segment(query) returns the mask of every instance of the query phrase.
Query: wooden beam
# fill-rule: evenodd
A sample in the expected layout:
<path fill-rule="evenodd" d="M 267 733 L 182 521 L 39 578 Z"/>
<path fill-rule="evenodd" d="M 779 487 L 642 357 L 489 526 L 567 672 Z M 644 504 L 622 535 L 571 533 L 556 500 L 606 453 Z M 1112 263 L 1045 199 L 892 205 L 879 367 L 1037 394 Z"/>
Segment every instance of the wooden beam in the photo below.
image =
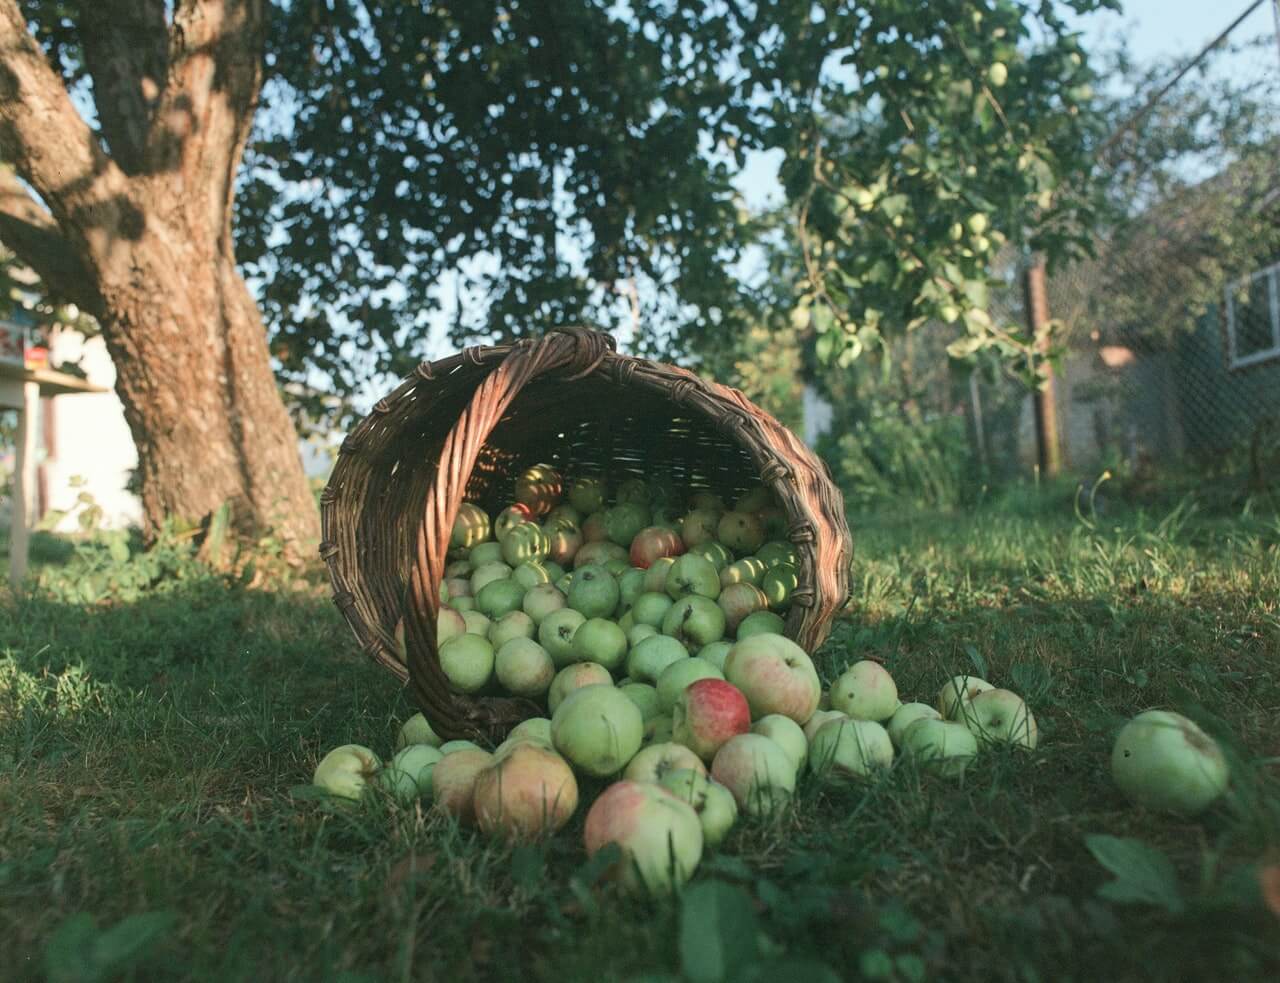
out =
<path fill-rule="evenodd" d="M 1056 406 L 1055 380 L 1052 365 L 1047 359 L 1041 359 L 1039 384 L 1033 394 L 1039 469 L 1042 477 L 1055 478 L 1061 470 L 1061 454 Z M 1024 296 L 1028 327 L 1040 350 L 1046 353 L 1050 346 L 1048 323 L 1050 319 L 1047 301 L 1045 265 L 1043 257 L 1037 256 L 1024 273 Z"/>

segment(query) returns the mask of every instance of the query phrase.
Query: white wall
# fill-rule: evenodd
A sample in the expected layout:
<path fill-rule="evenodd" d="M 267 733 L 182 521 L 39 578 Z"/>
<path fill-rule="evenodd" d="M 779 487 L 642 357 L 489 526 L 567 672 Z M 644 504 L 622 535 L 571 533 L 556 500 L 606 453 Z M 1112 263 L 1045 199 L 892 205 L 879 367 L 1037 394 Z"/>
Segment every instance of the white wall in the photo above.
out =
<path fill-rule="evenodd" d="M 104 510 L 104 524 L 114 529 L 140 523 L 142 515 L 139 499 L 125 490 L 128 473 L 137 463 L 136 452 L 121 404 L 114 392 L 115 372 L 101 337 L 87 339 L 75 332 L 59 331 L 50 346 L 50 363 L 55 366 L 64 362 L 79 363 L 91 383 L 108 391 L 55 397 L 55 458 L 45 458 L 50 509 L 71 510 L 81 489 L 88 492 Z M 77 527 L 73 516 L 57 525 L 59 531 L 74 531 Z M 70 488 L 70 479 L 75 476 L 83 477 L 87 483 L 83 489 Z"/>

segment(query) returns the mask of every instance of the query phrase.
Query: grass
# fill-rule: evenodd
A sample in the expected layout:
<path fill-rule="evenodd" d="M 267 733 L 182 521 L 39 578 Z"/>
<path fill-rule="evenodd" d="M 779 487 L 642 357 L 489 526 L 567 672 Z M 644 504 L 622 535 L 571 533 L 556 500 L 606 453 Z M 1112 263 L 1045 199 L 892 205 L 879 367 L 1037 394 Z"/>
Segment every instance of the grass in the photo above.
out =
<path fill-rule="evenodd" d="M 399 687 L 361 657 L 319 584 L 262 591 L 205 577 L 130 604 L 83 607 L 30 596 L 0 603 L 0 976 L 6 979 L 309 980 L 557 980 L 716 979 L 715 948 L 723 940 L 731 979 L 1041 980 L 1274 978 L 1280 967 L 1280 915 L 1264 905 L 1258 869 L 1280 862 L 1280 606 L 1280 523 L 1270 516 L 1131 511 L 1083 522 L 1067 508 L 1005 505 L 959 515 L 855 517 L 854 605 L 818 658 L 828 680 L 847 660 L 883 658 L 907 699 L 929 699 L 949 675 L 974 669 L 1029 696 L 1042 728 L 1035 754 L 991 753 L 960 782 L 922 773 L 904 761 L 874 784 L 804 790 L 790 812 L 775 824 L 740 823 L 721 853 L 705 859 L 687 900 L 653 904 L 621 897 L 584 861 L 580 819 L 548 846 L 511 849 L 486 842 L 430 812 L 338 808 L 293 794 L 328 748 L 354 740 L 388 753 L 398 722 L 412 711 Z M 1154 706 L 1183 709 L 1220 737 L 1236 763 L 1229 797 L 1196 821 L 1159 816 L 1128 806 L 1108 780 L 1107 762 L 1113 731 L 1127 715 Z M 1094 833 L 1145 843 L 1112 863 L 1122 888 L 1085 845 Z"/>

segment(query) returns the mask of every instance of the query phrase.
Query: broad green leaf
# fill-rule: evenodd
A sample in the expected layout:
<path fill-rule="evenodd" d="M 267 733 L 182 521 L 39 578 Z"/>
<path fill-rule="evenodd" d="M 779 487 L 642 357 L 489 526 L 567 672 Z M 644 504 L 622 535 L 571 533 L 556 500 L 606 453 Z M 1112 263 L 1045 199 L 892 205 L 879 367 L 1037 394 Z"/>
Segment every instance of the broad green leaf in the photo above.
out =
<path fill-rule="evenodd" d="M 156 943 L 172 930 L 177 917 L 170 911 L 135 914 L 127 917 L 99 935 L 93 946 L 94 962 L 104 970 L 117 972 L 138 961 Z"/>
<path fill-rule="evenodd" d="M 1136 839 L 1096 834 L 1085 838 L 1086 846 L 1098 862 L 1115 876 L 1115 880 L 1103 885 L 1098 892 L 1099 896 L 1120 903 L 1152 904 L 1175 914 L 1185 910 L 1185 904 L 1175 870 L 1169 858 L 1160 850 Z"/>
<path fill-rule="evenodd" d="M 755 960 L 759 952 L 759 927 L 751 899 L 742 888 L 717 880 L 699 882 L 687 890 L 682 898 L 679 941 L 682 971 L 691 983 L 731 983 L 742 978 L 742 971 Z"/>
<path fill-rule="evenodd" d="M 70 916 L 61 923 L 46 943 L 44 954 L 45 973 L 50 983 L 93 983 L 103 977 L 93 958 L 94 943 L 98 934 L 95 921 L 91 915 L 82 912 Z"/>

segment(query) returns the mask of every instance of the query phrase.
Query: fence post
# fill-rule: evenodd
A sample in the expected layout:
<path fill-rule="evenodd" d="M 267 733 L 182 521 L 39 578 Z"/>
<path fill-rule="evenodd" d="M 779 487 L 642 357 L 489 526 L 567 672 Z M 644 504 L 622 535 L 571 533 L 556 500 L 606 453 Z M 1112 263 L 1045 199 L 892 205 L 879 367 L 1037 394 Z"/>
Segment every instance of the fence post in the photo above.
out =
<path fill-rule="evenodd" d="M 1060 473 L 1061 459 L 1055 395 L 1055 381 L 1052 365 L 1046 360 L 1041 360 L 1038 387 L 1032 394 L 1036 428 L 1037 449 L 1040 474 L 1045 477 L 1055 477 Z M 1036 255 L 1024 271 L 1023 282 L 1027 325 L 1041 353 L 1048 352 L 1050 341 L 1046 327 L 1049 321 L 1044 257 Z"/>

